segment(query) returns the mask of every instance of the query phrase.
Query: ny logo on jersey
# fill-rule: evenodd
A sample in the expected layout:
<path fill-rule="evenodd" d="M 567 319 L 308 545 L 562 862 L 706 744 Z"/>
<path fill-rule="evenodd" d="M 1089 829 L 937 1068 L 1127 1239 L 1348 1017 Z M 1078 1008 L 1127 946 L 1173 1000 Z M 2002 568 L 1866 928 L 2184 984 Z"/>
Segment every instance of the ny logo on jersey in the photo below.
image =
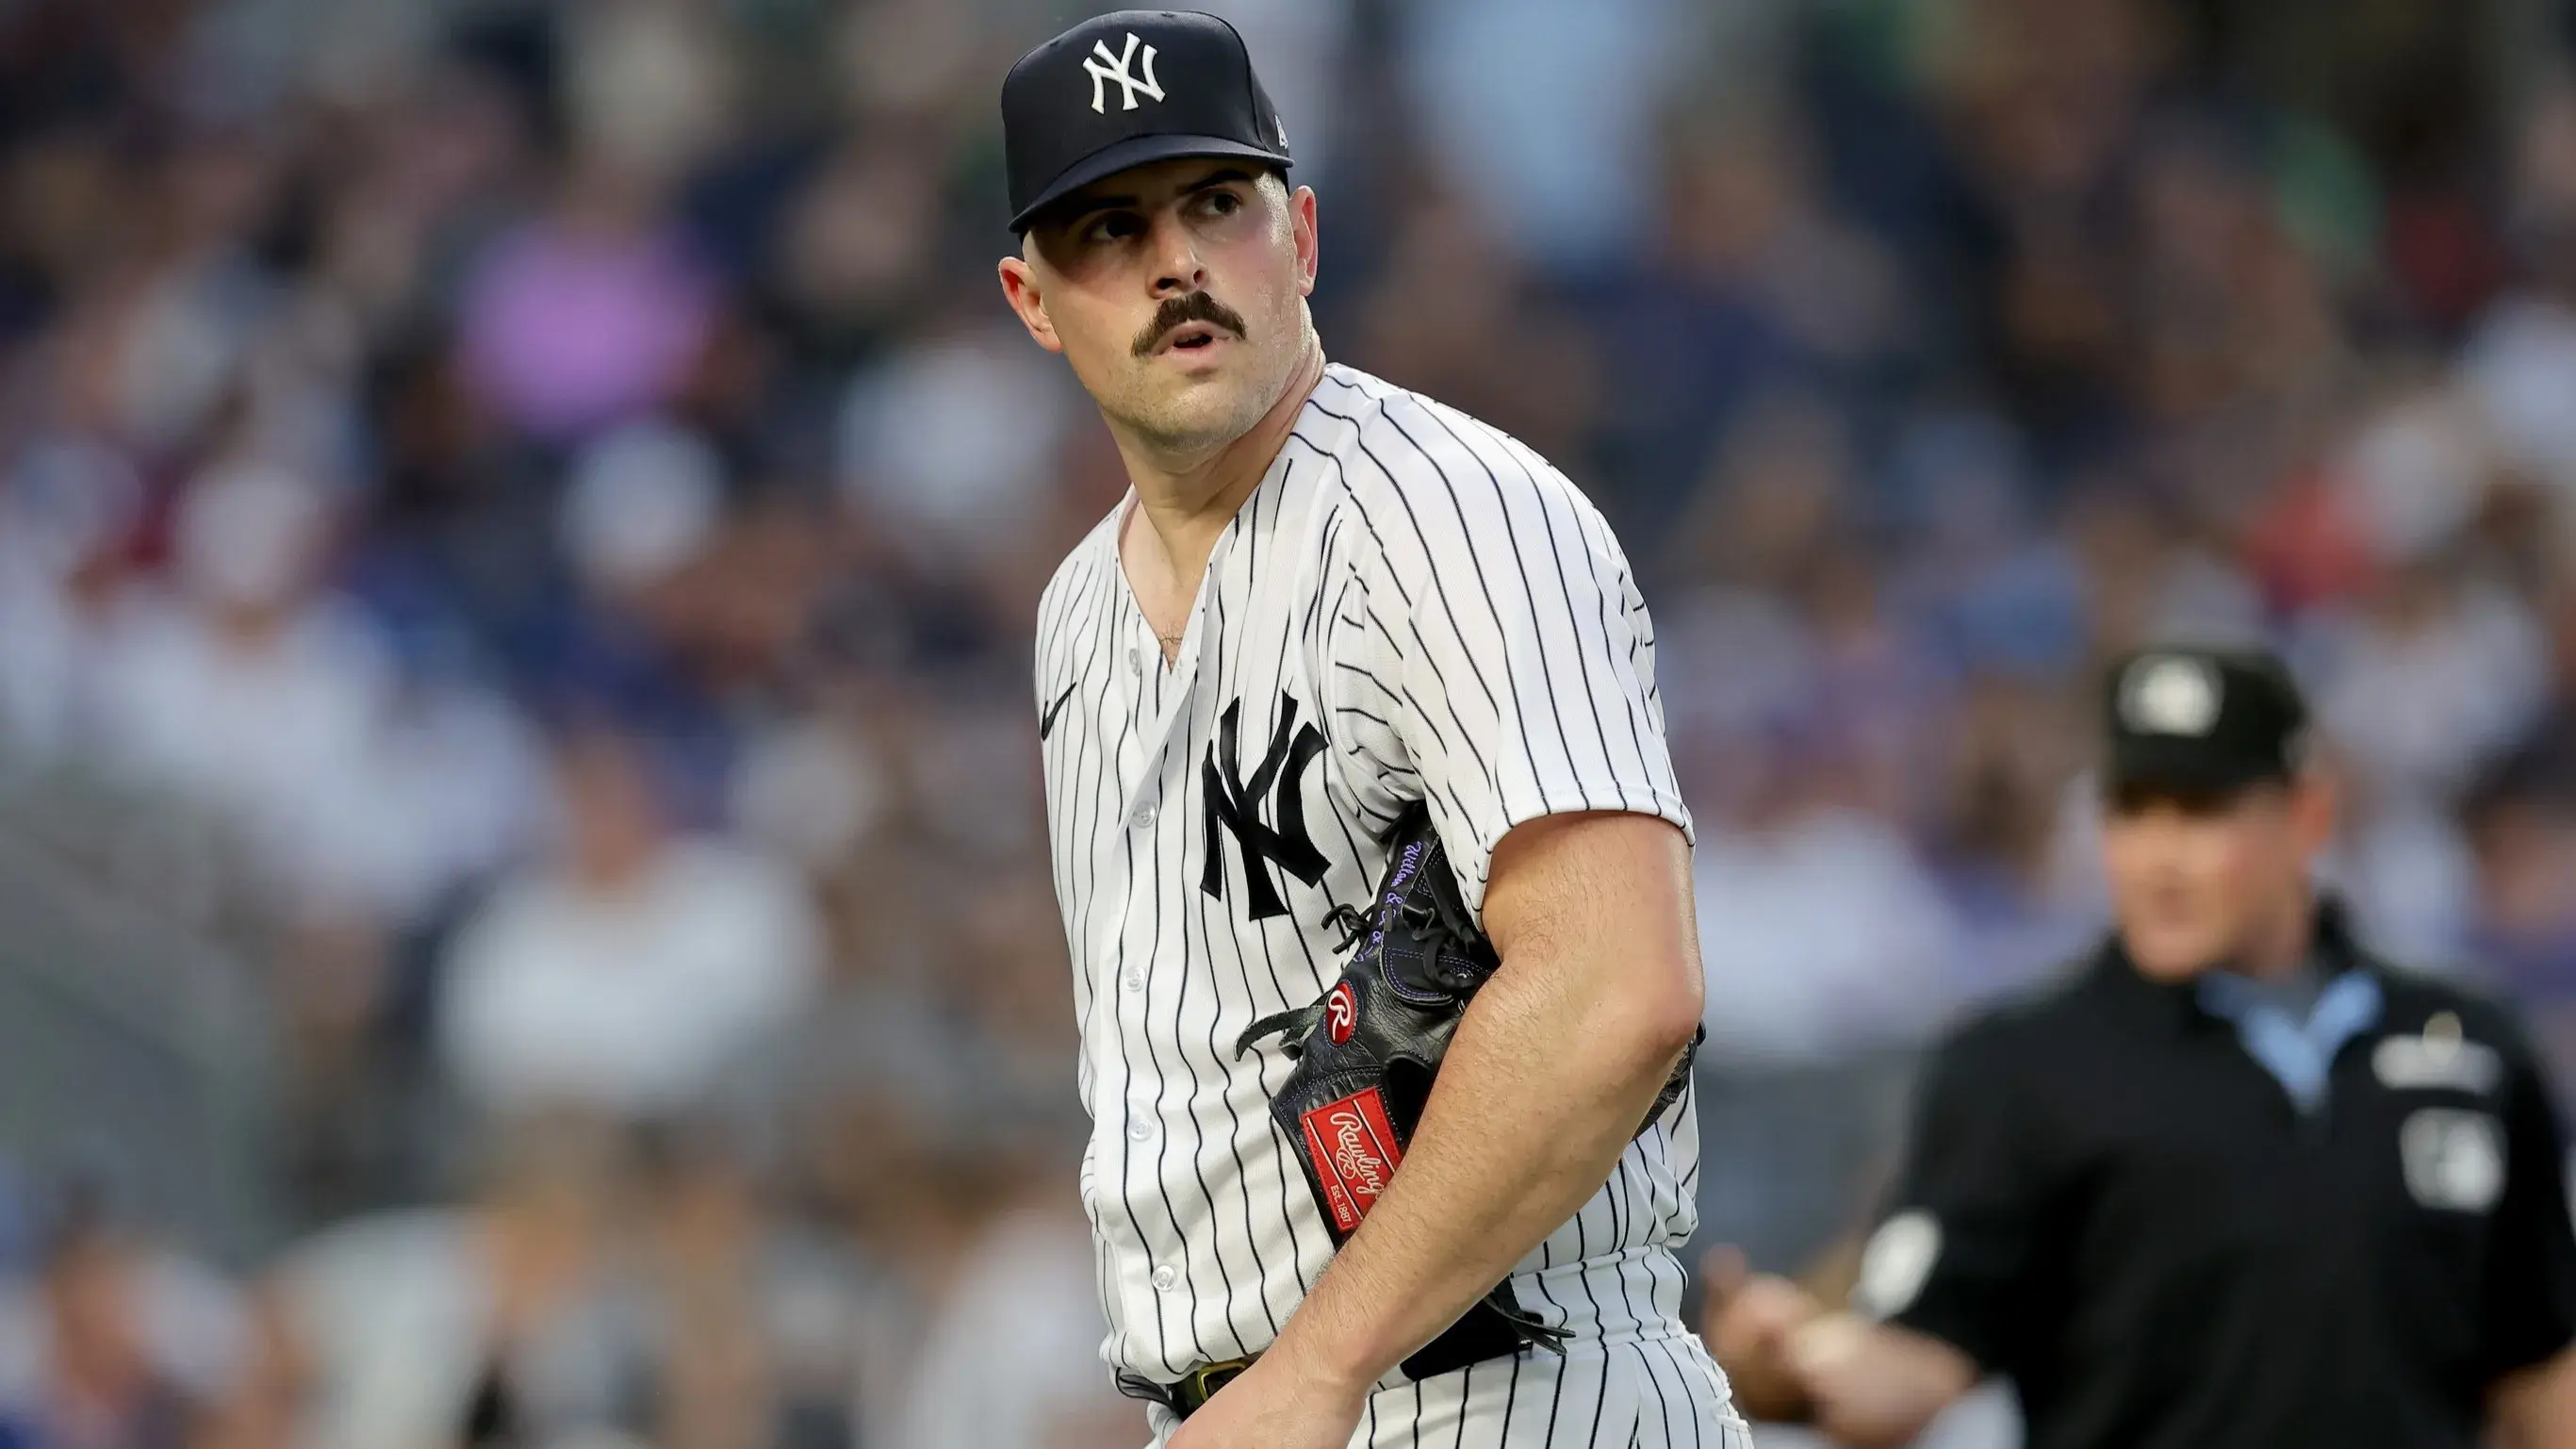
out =
<path fill-rule="evenodd" d="M 1113 82 L 1121 88 L 1123 111 L 1137 110 L 1139 93 L 1161 102 L 1165 95 L 1155 75 L 1156 46 L 1142 45 L 1142 79 L 1130 73 L 1141 42 L 1133 32 L 1128 32 L 1122 52 L 1113 57 L 1104 40 L 1095 42 L 1092 56 L 1083 60 L 1083 68 L 1092 80 L 1091 107 L 1096 113 L 1105 113 L 1105 83 Z"/>
<path fill-rule="evenodd" d="M 1297 725 L 1298 702 L 1283 692 L 1277 722 L 1266 753 L 1248 781 L 1241 773 L 1238 746 L 1241 700 L 1230 702 L 1219 719 L 1218 735 L 1203 764 L 1202 779 L 1206 802 L 1203 892 L 1224 899 L 1225 869 L 1219 826 L 1231 833 L 1243 858 L 1248 918 L 1257 921 L 1288 913 L 1263 863 L 1272 863 L 1311 887 L 1321 879 L 1329 863 L 1306 831 L 1301 778 L 1312 759 L 1326 748 L 1325 737 L 1311 724 Z M 1276 783 L 1271 825 L 1258 818 L 1261 799 Z"/>

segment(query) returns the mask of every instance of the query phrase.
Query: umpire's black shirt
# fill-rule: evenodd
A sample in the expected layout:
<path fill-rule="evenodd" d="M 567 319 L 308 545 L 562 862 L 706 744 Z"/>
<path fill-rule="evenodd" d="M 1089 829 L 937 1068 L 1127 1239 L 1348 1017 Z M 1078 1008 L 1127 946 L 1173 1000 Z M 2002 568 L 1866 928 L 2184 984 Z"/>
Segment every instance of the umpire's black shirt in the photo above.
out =
<path fill-rule="evenodd" d="M 1928 1067 L 1909 1164 L 1889 1216 L 1865 1252 L 1858 1306 L 1953 1344 L 2018 1387 L 2032 1449 L 2444 1449 L 2478 1443 L 2486 1393 L 2501 1375 L 2545 1361 L 2576 1337 L 2576 1258 L 2557 1127 L 2533 1057 L 2506 1011 L 2451 986 L 2390 969 L 2357 950 L 2331 907 L 2321 915 L 2318 961 L 2329 977 L 2311 1022 L 2334 1015 L 2304 1081 L 2205 985 L 2152 983 L 2112 944 L 2081 977 L 2042 999 L 1983 1018 L 1952 1037 Z"/>

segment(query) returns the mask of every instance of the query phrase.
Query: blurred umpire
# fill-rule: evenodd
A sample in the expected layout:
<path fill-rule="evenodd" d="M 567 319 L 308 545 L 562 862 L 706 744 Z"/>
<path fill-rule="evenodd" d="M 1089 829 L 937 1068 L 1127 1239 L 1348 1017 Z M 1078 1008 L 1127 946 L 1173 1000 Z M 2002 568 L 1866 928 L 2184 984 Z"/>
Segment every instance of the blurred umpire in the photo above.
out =
<path fill-rule="evenodd" d="M 2331 789 L 2305 762 L 2306 708 L 2279 660 L 2257 653 L 2167 648 L 2127 658 L 2107 678 L 2104 853 L 2117 927 L 2092 962 L 2047 996 L 1974 1021 L 1942 1045 L 1926 1069 L 1908 1161 L 1887 1214 L 1861 1253 L 1850 1312 L 1826 1312 L 1808 1291 L 1776 1277 L 1722 1285 L 1709 1334 L 1748 1406 L 1776 1418 L 1804 1418 L 1853 1446 L 1902 1445 L 1986 1374 L 2008 1377 L 2021 1398 L 2030 1449 L 2431 1449 L 2576 1445 L 2576 1269 L 2559 1134 L 2532 1054 L 2508 1011 L 2453 987 L 2392 967 L 2361 946 L 2310 877 L 2335 823 Z"/>

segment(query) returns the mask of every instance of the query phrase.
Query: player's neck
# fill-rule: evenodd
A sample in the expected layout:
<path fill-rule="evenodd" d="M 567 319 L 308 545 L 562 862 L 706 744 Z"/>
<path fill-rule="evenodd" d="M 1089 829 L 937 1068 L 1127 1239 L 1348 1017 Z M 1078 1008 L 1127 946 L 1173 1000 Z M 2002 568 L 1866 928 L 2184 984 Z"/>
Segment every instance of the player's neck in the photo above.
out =
<path fill-rule="evenodd" d="M 1243 434 L 1200 459 L 1156 460 L 1121 441 L 1138 507 L 1175 584 L 1193 583 L 1203 570 L 1216 540 L 1268 472 L 1323 373 L 1325 362 L 1319 342 L 1310 330 L 1304 356 L 1269 409 Z"/>

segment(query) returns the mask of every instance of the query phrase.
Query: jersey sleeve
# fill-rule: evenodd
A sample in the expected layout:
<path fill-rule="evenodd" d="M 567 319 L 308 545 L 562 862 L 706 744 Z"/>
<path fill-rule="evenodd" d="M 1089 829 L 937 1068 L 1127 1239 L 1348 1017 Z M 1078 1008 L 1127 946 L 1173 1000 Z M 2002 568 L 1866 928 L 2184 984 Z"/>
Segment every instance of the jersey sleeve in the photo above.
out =
<path fill-rule="evenodd" d="M 1370 554 L 1360 567 L 1369 618 L 1354 633 L 1367 657 L 1358 665 L 1402 758 L 1371 763 L 1406 780 L 1428 805 L 1471 908 L 1481 912 L 1492 851 L 1509 829 L 1555 812 L 1618 810 L 1660 816 L 1690 829 L 1671 766 L 1653 668 L 1653 628 L 1622 551 L 1601 516 L 1566 479 L 1516 442 L 1443 408 L 1397 400 L 1359 438 L 1354 495 Z"/>
<path fill-rule="evenodd" d="M 2510 1033 L 2505 1058 L 2507 1069 L 2502 1110 L 2507 1156 L 2504 1196 L 2497 1204 L 2488 1254 L 2483 1358 L 2495 1378 L 2545 1361 L 2576 1341 L 2576 1227 L 2571 1227 L 2564 1134 L 2535 1056 L 2517 1033 Z"/>
<path fill-rule="evenodd" d="M 1886 1215 L 1864 1249 L 1852 1306 L 1865 1315 L 1948 1342 L 1989 1372 L 2007 1371 L 2016 1327 L 2024 1329 L 2035 1255 L 2046 1215 L 2045 1161 L 2006 1047 L 1989 1029 L 1973 1026 L 1944 1045 L 1928 1062 L 1920 1085 L 1907 1159 Z"/>

